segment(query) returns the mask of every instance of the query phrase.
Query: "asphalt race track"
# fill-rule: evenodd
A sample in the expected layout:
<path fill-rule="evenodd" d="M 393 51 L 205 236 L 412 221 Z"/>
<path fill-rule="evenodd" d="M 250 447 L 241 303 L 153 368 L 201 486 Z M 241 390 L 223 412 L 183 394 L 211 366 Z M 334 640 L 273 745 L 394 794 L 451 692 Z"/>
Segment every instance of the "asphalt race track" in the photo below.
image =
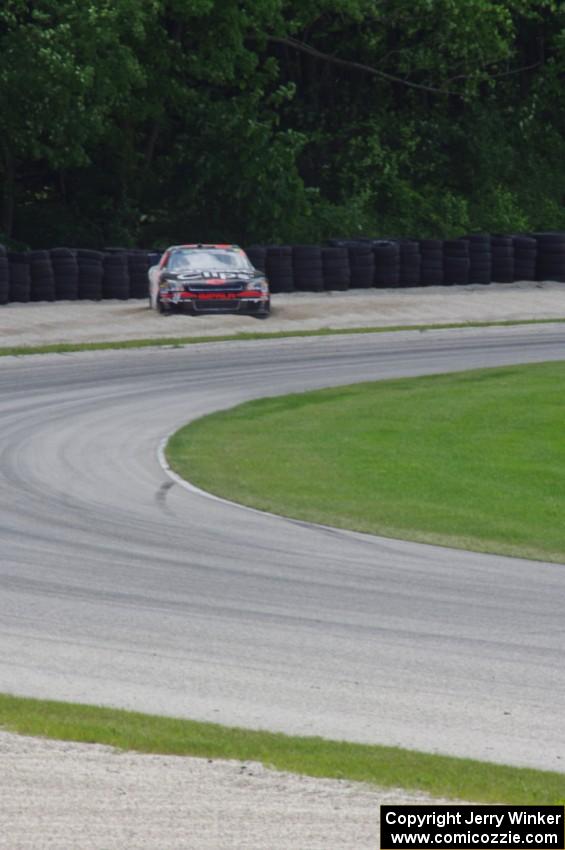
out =
<path fill-rule="evenodd" d="M 364 380 L 565 358 L 565 326 L 539 326 L 309 338 L 191 346 L 186 348 L 4 358 L 0 359 L 0 692 L 119 706 L 249 727 L 388 744 L 565 771 L 565 566 L 480 555 L 323 528 L 257 513 L 192 494 L 170 480 L 157 463 L 159 440 L 189 419 L 254 397 Z"/>

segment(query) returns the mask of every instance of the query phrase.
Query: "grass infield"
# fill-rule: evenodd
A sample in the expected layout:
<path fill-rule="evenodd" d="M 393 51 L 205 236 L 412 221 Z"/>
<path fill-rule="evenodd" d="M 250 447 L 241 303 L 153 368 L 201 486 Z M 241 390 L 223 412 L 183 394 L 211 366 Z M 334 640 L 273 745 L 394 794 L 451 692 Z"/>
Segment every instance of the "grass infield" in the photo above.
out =
<path fill-rule="evenodd" d="M 132 349 L 151 347 L 182 347 L 193 344 L 232 341 L 242 341 L 302 337 L 394 332 L 403 331 L 421 331 L 447 329 L 516 326 L 538 324 L 556 324 L 565 323 L 565 318 L 490 322 L 476 322 L 410 325 L 402 325 L 387 327 L 371 327 L 347 328 L 269 332 L 243 332 L 232 334 L 196 337 L 183 336 L 179 337 L 145 338 L 141 339 L 76 343 L 55 343 L 33 346 L 0 346 L 0 356 L 22 356 L 55 353 L 60 354 L 83 351 L 113 350 Z"/>
<path fill-rule="evenodd" d="M 86 743 L 106 744 L 121 749 L 143 752 L 260 762 L 275 769 L 317 777 L 336 778 L 373 783 L 383 787 L 400 787 L 461 800 L 518 804 L 557 804 L 565 799 L 565 774 L 510 767 L 381 746 L 373 746 L 224 727 L 218 725 L 77 704 L 22 698 L 0 694 L 0 729 L 23 734 Z"/>
<path fill-rule="evenodd" d="M 565 442 L 563 438 L 565 361 L 355 385 L 256 401 L 200 419 L 177 432 L 168 443 L 167 456 L 172 469 L 201 488 L 257 508 L 318 523 L 409 540 L 565 563 Z"/>

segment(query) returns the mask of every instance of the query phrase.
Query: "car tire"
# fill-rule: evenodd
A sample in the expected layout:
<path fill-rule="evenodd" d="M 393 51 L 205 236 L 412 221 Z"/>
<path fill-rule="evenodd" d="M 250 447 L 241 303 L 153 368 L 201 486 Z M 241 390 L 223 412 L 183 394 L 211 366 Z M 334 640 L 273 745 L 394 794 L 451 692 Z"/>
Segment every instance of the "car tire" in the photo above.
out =
<path fill-rule="evenodd" d="M 268 301 L 251 314 L 254 318 L 261 319 L 267 319 L 270 314 L 270 298 Z"/>

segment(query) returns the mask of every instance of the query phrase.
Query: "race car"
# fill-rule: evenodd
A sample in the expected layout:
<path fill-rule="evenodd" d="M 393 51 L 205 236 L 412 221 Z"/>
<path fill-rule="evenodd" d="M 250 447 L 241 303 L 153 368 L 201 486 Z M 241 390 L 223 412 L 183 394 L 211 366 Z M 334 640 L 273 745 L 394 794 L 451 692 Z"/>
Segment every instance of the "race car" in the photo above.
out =
<path fill-rule="evenodd" d="M 181 310 L 193 313 L 243 313 L 260 318 L 267 318 L 270 312 L 270 295 L 268 282 L 263 272 L 255 269 L 242 249 L 234 244 L 188 244 L 172 246 L 166 249 L 159 263 L 149 269 L 149 291 L 150 307 L 164 313 Z"/>

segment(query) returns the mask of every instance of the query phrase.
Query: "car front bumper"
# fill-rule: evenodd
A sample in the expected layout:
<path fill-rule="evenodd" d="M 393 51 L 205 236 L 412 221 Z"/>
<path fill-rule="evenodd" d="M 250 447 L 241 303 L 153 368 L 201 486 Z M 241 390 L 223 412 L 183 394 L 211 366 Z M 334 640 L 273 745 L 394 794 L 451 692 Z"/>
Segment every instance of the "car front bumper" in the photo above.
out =
<path fill-rule="evenodd" d="M 200 292 L 182 291 L 160 291 L 160 298 L 163 305 L 183 309 L 190 309 L 194 312 L 245 312 L 249 310 L 256 310 L 262 305 L 266 305 L 269 301 L 269 293 L 258 290 L 246 290 L 241 292 L 225 291 Z"/>

